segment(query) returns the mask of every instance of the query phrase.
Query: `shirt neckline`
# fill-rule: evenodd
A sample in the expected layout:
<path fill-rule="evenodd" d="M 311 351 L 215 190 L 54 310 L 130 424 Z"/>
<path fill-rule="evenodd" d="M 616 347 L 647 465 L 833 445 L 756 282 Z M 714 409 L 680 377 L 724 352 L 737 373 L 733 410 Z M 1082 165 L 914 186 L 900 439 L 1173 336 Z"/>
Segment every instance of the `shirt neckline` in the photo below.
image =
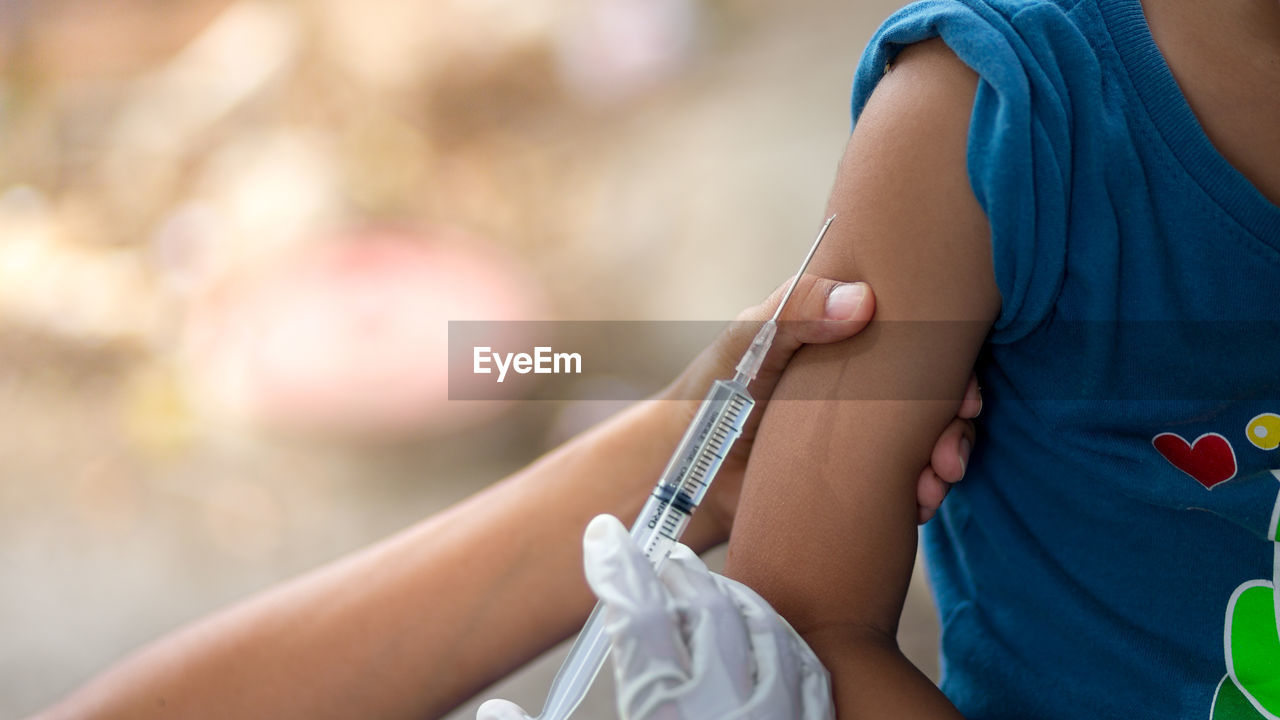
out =
<path fill-rule="evenodd" d="M 1213 146 L 1176 82 L 1166 61 L 1153 39 L 1139 0 L 1098 0 L 1098 7 L 1133 86 L 1145 110 L 1173 154 L 1191 178 L 1229 215 L 1247 231 L 1280 252 L 1280 208 L 1265 196 Z"/>

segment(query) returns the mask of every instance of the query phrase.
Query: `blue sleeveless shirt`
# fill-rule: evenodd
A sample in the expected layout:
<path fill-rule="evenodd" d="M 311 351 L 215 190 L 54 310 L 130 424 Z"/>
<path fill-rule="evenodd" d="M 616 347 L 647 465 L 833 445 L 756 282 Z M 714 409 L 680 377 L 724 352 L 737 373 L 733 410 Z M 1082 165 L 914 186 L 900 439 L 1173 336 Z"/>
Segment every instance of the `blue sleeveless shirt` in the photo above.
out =
<path fill-rule="evenodd" d="M 937 35 L 980 77 L 968 139 L 969 181 L 991 225 L 994 270 L 1004 304 L 978 366 L 986 404 L 968 474 L 923 532 L 929 575 L 942 622 L 943 690 L 967 718 L 1197 718 L 1280 718 L 1280 608 L 1274 586 L 1279 578 L 1280 454 L 1280 211 L 1227 162 L 1208 141 L 1154 43 L 1137 0 L 925 0 L 894 14 L 875 35 L 857 70 L 852 101 L 855 119 L 898 49 Z"/>

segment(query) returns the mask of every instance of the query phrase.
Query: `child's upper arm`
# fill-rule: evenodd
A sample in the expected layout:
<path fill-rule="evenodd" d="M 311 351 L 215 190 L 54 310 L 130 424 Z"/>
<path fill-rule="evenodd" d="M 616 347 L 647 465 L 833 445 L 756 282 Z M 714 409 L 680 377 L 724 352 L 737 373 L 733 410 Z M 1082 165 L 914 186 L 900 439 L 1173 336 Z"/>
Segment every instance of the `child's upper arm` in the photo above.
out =
<path fill-rule="evenodd" d="M 921 716 L 950 708 L 897 653 L 893 640 L 915 553 L 916 525 L 915 483 L 939 432 L 953 418 L 979 349 L 1000 308 L 986 220 L 969 185 L 966 164 L 967 133 L 977 77 L 938 40 L 907 48 L 875 91 L 859 119 L 839 171 L 829 208 L 839 216 L 814 261 L 814 271 L 832 278 L 868 280 L 876 290 L 877 316 L 869 330 L 842 344 L 805 348 L 793 359 L 767 408 L 753 451 L 731 539 L 727 573 L 756 589 L 808 640 L 832 673 L 841 717 L 896 711 Z M 859 692 L 869 682 L 874 692 Z"/>

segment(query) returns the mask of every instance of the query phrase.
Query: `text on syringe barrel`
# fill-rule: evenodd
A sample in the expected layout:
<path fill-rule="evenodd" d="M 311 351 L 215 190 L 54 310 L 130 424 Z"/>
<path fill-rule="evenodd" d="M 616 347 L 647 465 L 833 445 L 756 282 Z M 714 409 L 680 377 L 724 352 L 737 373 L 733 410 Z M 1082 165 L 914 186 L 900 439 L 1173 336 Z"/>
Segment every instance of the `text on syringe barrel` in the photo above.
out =
<path fill-rule="evenodd" d="M 703 499 L 716 473 L 735 441 L 740 436 L 755 402 L 741 384 L 718 379 L 713 385 L 632 529 L 632 534 L 648 558 L 660 565 L 672 545 L 679 540 L 693 512 Z"/>

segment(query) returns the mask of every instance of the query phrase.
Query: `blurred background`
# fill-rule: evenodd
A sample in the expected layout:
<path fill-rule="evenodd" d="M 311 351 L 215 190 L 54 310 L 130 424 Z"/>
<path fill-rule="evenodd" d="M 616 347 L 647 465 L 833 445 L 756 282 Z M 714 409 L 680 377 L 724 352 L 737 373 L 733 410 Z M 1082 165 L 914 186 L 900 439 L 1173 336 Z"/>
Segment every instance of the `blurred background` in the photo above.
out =
<path fill-rule="evenodd" d="M 0 717 L 20 716 L 55 700 L 123 654 L 179 624 L 394 532 L 509 473 L 613 408 L 602 402 L 449 402 L 444 361 L 447 320 L 727 320 L 788 276 L 818 224 L 848 129 L 847 91 L 862 45 L 897 3 L 889 1 L 629 0 L 0 0 Z M 936 627 L 921 582 L 914 583 L 903 628 L 904 648 L 933 674 Z M 538 708 L 564 647 L 491 691 Z M 699 348 L 671 347 L 667 378 Z M 609 717 L 607 681 L 588 713 Z M 475 701 L 448 717 L 474 718 Z M 727 263 L 729 273 L 707 276 L 711 263 Z"/>

